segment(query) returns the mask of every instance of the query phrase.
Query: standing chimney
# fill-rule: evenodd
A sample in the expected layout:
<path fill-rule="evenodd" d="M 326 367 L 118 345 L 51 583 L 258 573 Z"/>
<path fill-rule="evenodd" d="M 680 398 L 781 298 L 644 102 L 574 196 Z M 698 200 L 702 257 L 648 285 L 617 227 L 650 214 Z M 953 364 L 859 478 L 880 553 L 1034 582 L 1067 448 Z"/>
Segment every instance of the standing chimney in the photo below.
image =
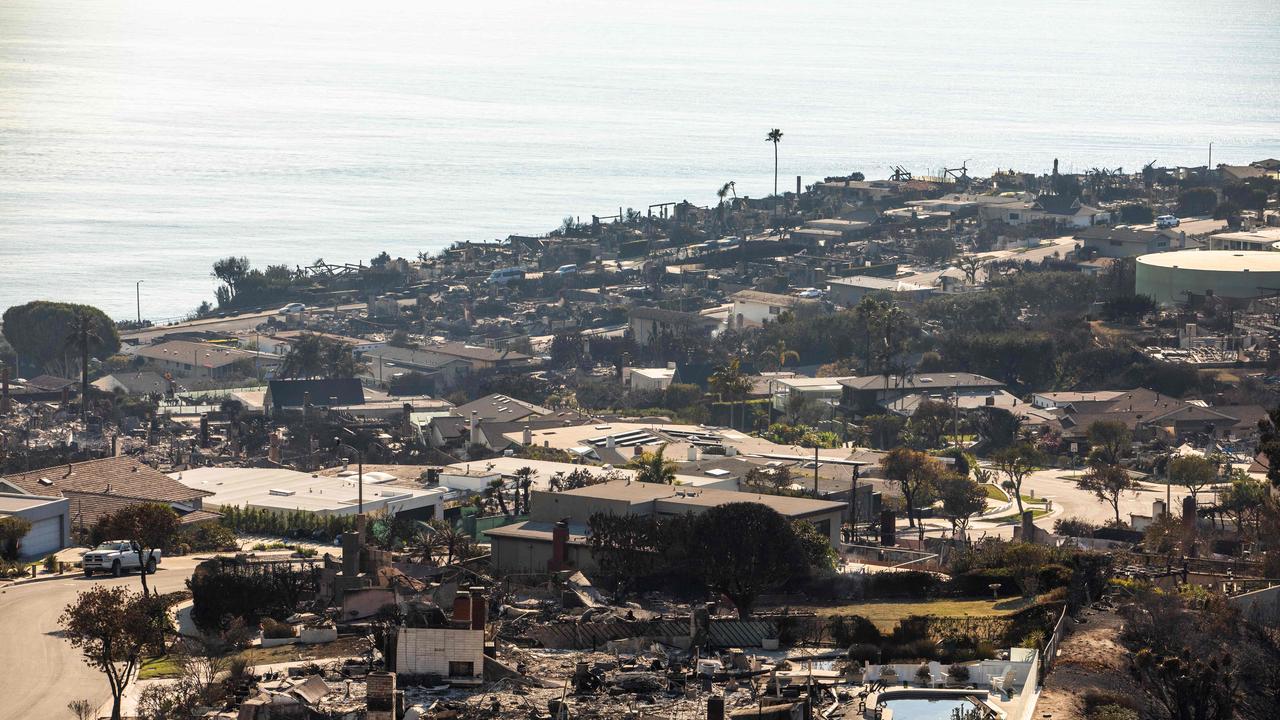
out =
<path fill-rule="evenodd" d="M 0 386 L 2 386 L 0 398 L 0 416 L 8 415 L 10 411 L 10 372 L 8 367 L 0 368 Z"/>
<path fill-rule="evenodd" d="M 470 424 L 470 430 L 469 439 L 471 444 L 474 445 L 479 443 L 479 431 L 478 412 L 473 410 L 471 413 Z"/>
<path fill-rule="evenodd" d="M 882 510 L 881 515 L 881 542 L 882 546 L 889 547 L 896 545 L 896 514 L 891 510 Z"/>
<path fill-rule="evenodd" d="M 1027 509 L 1022 514 L 1021 521 L 1020 536 L 1019 541 L 1026 543 L 1031 543 L 1035 542 L 1036 536 L 1036 528 L 1033 521 L 1034 517 L 1034 511 Z"/>
<path fill-rule="evenodd" d="M 209 448 L 209 419 L 207 413 L 202 413 L 200 417 L 199 434 L 200 432 L 200 446 L 203 448 Z"/>
<path fill-rule="evenodd" d="M 568 521 L 563 519 L 556 522 L 552 531 L 552 557 L 548 564 L 549 571 L 554 572 L 564 569 L 567 563 L 567 547 L 569 536 Z"/>
<path fill-rule="evenodd" d="M 725 716 L 725 704 L 723 696 L 715 695 L 710 695 L 707 701 L 707 720 L 724 720 Z"/>
<path fill-rule="evenodd" d="M 532 434 L 531 429 L 528 425 L 524 425 L 523 430 L 522 445 L 528 446 L 532 444 Z"/>
<path fill-rule="evenodd" d="M 359 574 L 359 561 L 361 537 L 359 532 L 344 532 L 341 537 L 343 554 L 342 561 L 343 575 L 349 580 Z"/>
<path fill-rule="evenodd" d="M 483 631 L 486 629 L 487 619 L 487 600 L 485 596 L 485 591 L 484 587 L 474 586 L 470 588 L 471 618 L 471 629 Z"/>
<path fill-rule="evenodd" d="M 452 619 L 454 623 L 463 627 L 470 627 L 471 621 L 471 601 L 469 593 L 459 592 L 454 596 Z"/>
<path fill-rule="evenodd" d="M 688 449 L 688 461 L 693 462 L 698 461 L 699 457 L 699 451 L 697 445 L 691 445 Z"/>
<path fill-rule="evenodd" d="M 1189 495 L 1183 498 L 1182 507 L 1182 520 L 1185 531 L 1193 536 L 1196 529 L 1196 513 L 1197 511 L 1195 498 Z"/>
<path fill-rule="evenodd" d="M 797 174 L 796 179 L 796 193 L 798 197 L 802 191 L 802 176 Z"/>
<path fill-rule="evenodd" d="M 396 674 L 392 672 L 375 671 L 368 674 L 366 678 L 367 708 L 366 717 L 370 720 L 393 720 L 397 717 L 396 698 Z"/>

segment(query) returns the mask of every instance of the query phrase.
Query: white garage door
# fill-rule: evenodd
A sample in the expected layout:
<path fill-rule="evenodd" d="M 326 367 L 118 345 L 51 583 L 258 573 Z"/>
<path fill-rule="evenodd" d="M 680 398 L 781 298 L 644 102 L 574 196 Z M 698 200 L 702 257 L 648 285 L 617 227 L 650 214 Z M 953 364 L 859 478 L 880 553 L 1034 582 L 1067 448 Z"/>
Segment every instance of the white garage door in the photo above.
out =
<path fill-rule="evenodd" d="M 34 522 L 32 528 L 23 540 L 19 552 L 25 557 L 42 557 L 62 549 L 62 540 L 63 536 L 62 527 L 63 516 L 57 516 Z"/>

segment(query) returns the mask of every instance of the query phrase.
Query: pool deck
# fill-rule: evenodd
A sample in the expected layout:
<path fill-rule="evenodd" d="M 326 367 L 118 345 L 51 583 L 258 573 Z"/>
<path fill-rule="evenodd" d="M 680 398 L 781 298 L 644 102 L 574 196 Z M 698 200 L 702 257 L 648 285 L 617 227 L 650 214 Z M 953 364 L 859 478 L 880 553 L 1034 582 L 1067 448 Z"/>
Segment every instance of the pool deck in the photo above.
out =
<path fill-rule="evenodd" d="M 892 687 L 869 692 L 865 699 L 865 704 L 859 712 L 859 700 L 846 703 L 831 720 L 893 720 L 893 712 L 891 707 L 880 708 L 880 703 L 900 699 L 968 699 L 977 706 L 989 711 L 1001 720 L 1008 718 L 1008 712 L 990 699 L 988 690 L 977 688 L 909 688 Z"/>

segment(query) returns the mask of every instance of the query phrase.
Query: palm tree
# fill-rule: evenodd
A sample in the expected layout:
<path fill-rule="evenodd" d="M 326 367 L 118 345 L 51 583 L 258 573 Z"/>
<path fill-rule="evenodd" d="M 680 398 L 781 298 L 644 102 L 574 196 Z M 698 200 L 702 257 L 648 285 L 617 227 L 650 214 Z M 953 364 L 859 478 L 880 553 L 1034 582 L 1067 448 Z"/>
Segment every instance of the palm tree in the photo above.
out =
<path fill-rule="evenodd" d="M 725 199 L 730 190 L 730 183 L 725 183 L 722 187 L 717 190 L 716 194 L 718 198 L 717 213 L 716 217 L 718 227 L 722 229 L 725 224 Z"/>
<path fill-rule="evenodd" d="M 778 146 L 784 133 L 778 128 L 773 128 L 767 134 L 766 141 L 773 143 L 775 152 L 775 167 L 774 190 L 774 196 L 778 195 Z"/>
<path fill-rule="evenodd" d="M 318 376 L 323 372 L 326 363 L 325 350 L 322 337 L 314 334 L 308 333 L 300 336 L 293 342 L 290 349 L 284 358 L 281 369 L 282 377 L 301 378 L 309 378 Z"/>
<path fill-rule="evenodd" d="M 798 362 L 800 358 L 798 352 L 788 349 L 784 340 L 779 340 L 775 345 L 761 353 L 761 358 L 765 363 L 767 367 L 783 369 L 789 360 L 799 363 Z"/>
<path fill-rule="evenodd" d="M 530 503 L 530 489 L 534 478 L 538 475 L 538 471 L 528 466 L 524 466 L 515 471 L 516 485 L 516 510 L 515 514 L 520 516 L 522 507 L 525 514 L 529 513 Z"/>
<path fill-rule="evenodd" d="M 717 369 L 709 378 L 709 382 L 715 391 L 732 403 L 744 398 L 752 387 L 752 381 L 742 372 L 739 358 L 734 358 L 728 364 Z M 730 425 L 733 425 L 733 414 L 731 405 L 730 418 Z"/>
<path fill-rule="evenodd" d="M 99 346 L 103 341 L 94 318 L 83 310 L 76 310 L 71 324 L 73 328 L 65 341 L 65 345 L 68 350 L 78 350 L 80 355 L 81 387 L 81 417 L 83 422 L 87 417 L 87 409 L 89 400 L 88 385 L 88 366 L 90 346 Z"/>
<path fill-rule="evenodd" d="M 496 500 L 500 510 L 504 516 L 510 517 L 512 514 L 508 509 L 503 493 L 504 485 L 504 481 L 500 478 L 492 481 L 487 485 L 482 494 L 485 500 Z"/>
<path fill-rule="evenodd" d="M 640 482 L 672 485 L 675 481 L 675 464 L 664 459 L 665 445 L 654 452 L 645 452 L 633 459 L 629 466 L 637 471 L 635 479 Z"/>

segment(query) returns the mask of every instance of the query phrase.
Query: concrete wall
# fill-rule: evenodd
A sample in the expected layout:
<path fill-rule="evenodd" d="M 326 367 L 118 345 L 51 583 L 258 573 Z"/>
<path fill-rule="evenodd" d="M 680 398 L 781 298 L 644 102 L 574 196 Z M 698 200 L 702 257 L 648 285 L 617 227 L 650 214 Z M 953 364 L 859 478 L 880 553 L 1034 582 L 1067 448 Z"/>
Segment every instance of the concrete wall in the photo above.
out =
<path fill-rule="evenodd" d="M 474 682 L 483 678 L 484 631 L 480 630 L 437 628 L 400 628 L 396 652 L 396 672 L 401 675 L 437 675 L 447 679 Z M 451 676 L 450 671 L 450 662 L 468 662 L 472 664 L 472 674 L 464 676 Z"/>
<path fill-rule="evenodd" d="M 1269 627 L 1280 627 L 1280 584 L 1271 587 L 1232 597 L 1229 601 L 1233 606 L 1240 610 L 1242 618 L 1250 622 Z"/>

